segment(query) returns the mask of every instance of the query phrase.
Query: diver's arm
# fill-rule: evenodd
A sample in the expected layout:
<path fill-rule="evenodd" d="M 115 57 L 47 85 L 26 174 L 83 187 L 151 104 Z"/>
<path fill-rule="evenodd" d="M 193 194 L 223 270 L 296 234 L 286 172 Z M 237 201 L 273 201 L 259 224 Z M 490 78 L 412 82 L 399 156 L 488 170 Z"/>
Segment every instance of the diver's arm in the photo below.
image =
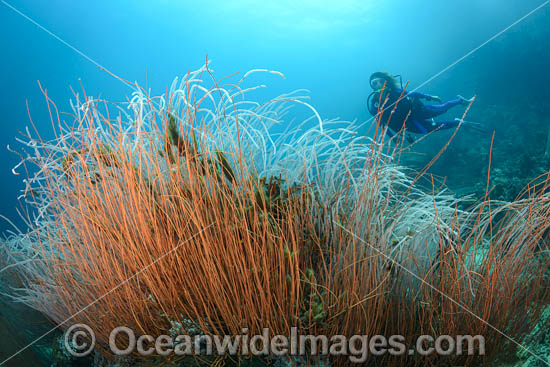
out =
<path fill-rule="evenodd" d="M 414 92 L 408 92 L 407 95 L 414 98 L 426 99 L 428 101 L 432 100 L 432 96 L 430 95 L 419 92 L 412 91 Z"/>

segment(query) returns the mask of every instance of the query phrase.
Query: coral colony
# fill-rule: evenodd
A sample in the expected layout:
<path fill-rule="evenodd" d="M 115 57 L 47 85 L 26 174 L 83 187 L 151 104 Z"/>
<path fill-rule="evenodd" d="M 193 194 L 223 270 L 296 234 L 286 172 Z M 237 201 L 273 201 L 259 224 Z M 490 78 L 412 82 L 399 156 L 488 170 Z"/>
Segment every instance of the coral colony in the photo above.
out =
<path fill-rule="evenodd" d="M 416 185 L 421 177 L 431 180 L 423 171 L 412 176 L 399 166 L 400 148 L 384 142 L 381 120 L 376 122 L 366 136 L 358 123 L 322 119 L 300 90 L 259 103 L 246 98 L 262 86 L 248 85 L 250 73 L 274 74 L 266 70 L 254 70 L 242 76 L 216 80 L 208 65 L 175 80 L 165 95 L 152 96 L 138 85 L 126 104 L 75 95 L 71 124 L 63 121 L 53 102 L 47 98 L 57 138 L 46 141 L 29 132 L 18 152 L 22 160 L 14 172 L 28 175 L 23 197 L 34 214 L 28 218 L 29 231 L 12 234 L 1 247 L 6 271 L 14 278 L 12 297 L 39 311 L 64 328 L 76 323 L 88 324 L 97 334 L 96 358 L 114 359 L 108 350 L 110 331 L 124 325 L 139 334 L 160 335 L 174 333 L 212 335 L 260 334 L 265 327 L 274 334 L 290 335 L 292 327 L 307 335 L 401 335 L 411 343 L 420 335 L 483 335 L 487 341 L 485 355 L 382 355 L 363 362 L 371 366 L 468 366 L 485 364 L 513 352 L 538 319 L 548 297 L 545 286 L 548 263 L 547 248 L 550 201 L 545 181 L 526 189 L 523 198 L 513 202 L 493 202 L 487 193 L 476 205 L 464 210 L 460 200 L 434 184 L 430 191 Z M 251 357 L 241 353 L 231 356 L 126 356 L 137 363 L 244 365 L 284 359 L 291 366 L 291 357 Z M 313 357 L 310 364 L 338 366 L 350 363 L 346 356 Z M 311 117 L 301 122 L 292 120 L 297 110 L 311 112 Z M 303 355 L 298 363 L 310 363 Z"/>

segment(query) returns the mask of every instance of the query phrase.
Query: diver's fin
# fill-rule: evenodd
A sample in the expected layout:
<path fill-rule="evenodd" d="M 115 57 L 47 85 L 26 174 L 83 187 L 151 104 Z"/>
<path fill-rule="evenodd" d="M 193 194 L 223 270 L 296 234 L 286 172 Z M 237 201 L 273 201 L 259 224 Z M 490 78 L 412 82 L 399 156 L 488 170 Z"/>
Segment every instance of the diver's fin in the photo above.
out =
<path fill-rule="evenodd" d="M 458 122 L 462 121 L 461 125 L 467 128 L 469 128 L 478 132 L 484 133 L 488 133 L 489 131 L 484 125 L 484 124 L 477 122 L 463 120 L 460 118 L 455 118 L 455 121 Z"/>
<path fill-rule="evenodd" d="M 468 99 L 460 95 L 457 95 L 457 98 L 460 99 L 460 100 L 463 105 L 467 105 L 474 101 L 475 96 Z"/>

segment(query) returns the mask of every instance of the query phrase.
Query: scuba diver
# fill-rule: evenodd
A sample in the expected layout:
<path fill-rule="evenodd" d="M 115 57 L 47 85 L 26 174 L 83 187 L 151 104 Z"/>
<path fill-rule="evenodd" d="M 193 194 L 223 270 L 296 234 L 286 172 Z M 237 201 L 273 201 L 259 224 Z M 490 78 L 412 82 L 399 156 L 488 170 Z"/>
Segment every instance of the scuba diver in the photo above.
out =
<path fill-rule="evenodd" d="M 367 101 L 369 112 L 374 116 L 381 112 L 381 121 L 387 125 L 387 133 L 391 137 L 405 129 L 405 137 L 410 144 L 416 140 L 408 133 L 427 134 L 433 131 L 455 128 L 462 122 L 460 118 L 447 121 L 434 121 L 434 117 L 441 115 L 453 107 L 460 105 L 469 105 L 474 98 L 467 99 L 459 95 L 455 99 L 442 103 L 441 98 L 418 92 L 403 92 L 402 82 L 398 83 L 397 79 L 388 72 L 374 72 L 370 77 L 370 84 L 373 90 Z M 462 121 L 463 126 L 469 126 L 480 132 L 486 132 L 478 123 Z M 426 105 L 419 100 L 437 101 L 440 104 Z"/>

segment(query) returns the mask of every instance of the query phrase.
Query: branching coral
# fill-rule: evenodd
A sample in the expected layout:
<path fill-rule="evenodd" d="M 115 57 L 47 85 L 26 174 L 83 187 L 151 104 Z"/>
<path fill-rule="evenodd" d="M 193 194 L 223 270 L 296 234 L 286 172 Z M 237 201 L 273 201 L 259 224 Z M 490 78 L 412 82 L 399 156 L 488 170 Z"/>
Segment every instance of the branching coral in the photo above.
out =
<path fill-rule="evenodd" d="M 548 263 L 540 254 L 545 251 L 548 202 L 543 190 L 529 200 L 490 210 L 490 200 L 469 212 L 457 210 L 456 199 L 442 191 L 424 193 L 398 165 L 399 152 L 382 143 L 383 133 L 372 139 L 358 135 L 358 124 L 322 120 L 314 110 L 313 117 L 277 136 L 271 132 L 273 125 L 284 123 L 295 107 L 312 108 L 297 91 L 259 104 L 245 98 L 254 87 L 244 87 L 247 74 L 237 83 L 216 81 L 208 88 L 200 78 L 213 75 L 207 66 L 173 83 L 167 95 L 152 97 L 138 86 L 127 104 L 113 104 L 88 97 L 73 104 L 75 124 L 69 128 L 57 119 L 58 135 L 52 143 L 30 137 L 24 143 L 29 153 L 21 155 L 24 166 L 35 165 L 38 172 L 28 179 L 24 197 L 37 213 L 28 232 L 8 238 L 2 249 L 9 264 L 4 270 L 14 272 L 26 284 L 12 296 L 44 313 L 57 323 L 84 322 L 96 332 L 100 350 L 107 355 L 107 339 L 112 328 L 125 324 L 141 334 L 167 334 L 176 324 L 183 333 L 198 330 L 205 334 L 238 335 L 245 326 L 253 335 L 268 327 L 272 334 L 288 335 L 295 325 L 303 332 L 328 335 L 352 335 L 401 334 L 409 340 L 421 334 L 485 334 L 498 341 L 488 358 L 494 358 L 505 344 L 500 331 L 520 337 L 526 332 L 523 321 L 535 319 L 542 300 L 546 300 L 546 289 L 540 289 Z M 369 362 L 384 365 L 442 365 L 442 358 L 389 355 Z M 480 361 L 468 356 L 454 356 L 447 363 L 473 364 Z M 496 232 L 496 212 L 509 213 Z M 345 359 L 333 358 L 332 365 L 345 364 Z M 519 309 L 531 310 L 518 317 Z"/>

